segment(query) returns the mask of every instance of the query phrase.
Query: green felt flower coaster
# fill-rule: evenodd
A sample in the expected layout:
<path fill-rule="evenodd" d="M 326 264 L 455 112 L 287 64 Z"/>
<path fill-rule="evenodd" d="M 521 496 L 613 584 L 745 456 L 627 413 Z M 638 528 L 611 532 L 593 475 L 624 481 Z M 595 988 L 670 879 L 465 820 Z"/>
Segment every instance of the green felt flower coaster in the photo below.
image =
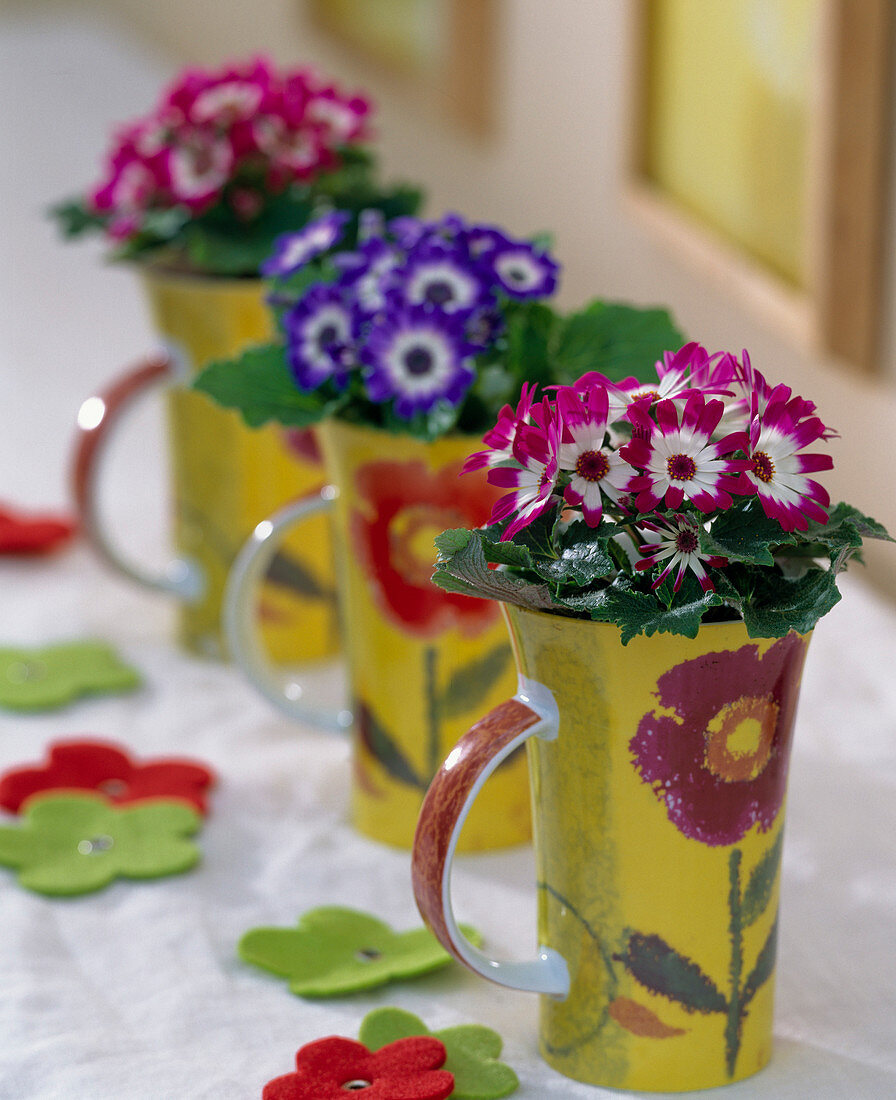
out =
<path fill-rule="evenodd" d="M 111 803 L 99 794 L 88 793 L 36 796 L 28 802 L 16 826 L 0 826 L 0 865 L 17 870 L 19 883 L 29 890 L 52 896 L 71 896 L 99 890 L 118 878 L 147 879 L 184 872 L 194 866 L 201 856 L 198 847 L 188 838 L 198 830 L 202 817 L 182 800 L 154 800 L 118 806 Z"/>
<path fill-rule="evenodd" d="M 22 711 L 54 709 L 83 696 L 131 690 L 141 684 L 139 673 L 120 659 L 112 647 L 102 642 L 88 640 L 33 649 L 0 647 L 0 707 Z"/>
<path fill-rule="evenodd" d="M 373 988 L 394 981 L 415 977 L 447 965 L 451 958 L 425 927 L 399 933 L 377 918 L 364 912 L 336 906 L 325 906 L 308 911 L 299 920 L 296 928 L 262 927 L 250 930 L 239 940 L 238 953 L 244 961 L 288 979 L 291 992 L 304 997 L 331 997 Z M 474 943 L 482 942 L 479 934 L 468 926 L 462 926 L 465 935 Z"/>
<path fill-rule="evenodd" d="M 460 1025 L 433 1032 L 415 1015 L 397 1007 L 384 1007 L 370 1012 L 362 1021 L 358 1040 L 373 1052 L 398 1040 L 414 1036 L 433 1036 L 443 1043 L 446 1053 L 443 1069 L 453 1074 L 455 1082 L 451 1100 L 493 1100 L 512 1094 L 519 1086 L 518 1077 L 511 1067 L 499 1061 L 503 1043 L 500 1034 L 483 1025 Z"/>

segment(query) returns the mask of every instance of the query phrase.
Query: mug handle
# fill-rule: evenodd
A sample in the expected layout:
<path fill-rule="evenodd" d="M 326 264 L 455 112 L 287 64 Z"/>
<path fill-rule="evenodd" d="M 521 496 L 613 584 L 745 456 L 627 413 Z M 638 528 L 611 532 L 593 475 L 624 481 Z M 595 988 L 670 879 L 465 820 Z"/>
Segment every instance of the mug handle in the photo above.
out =
<path fill-rule="evenodd" d="M 569 995 L 570 979 L 566 959 L 552 948 L 540 946 L 536 958 L 525 962 L 493 960 L 465 938 L 454 917 L 451 899 L 450 880 L 454 855 L 463 824 L 482 786 L 499 765 L 531 736 L 554 741 L 558 735 L 559 715 L 552 692 L 542 683 L 520 676 L 518 694 L 495 707 L 458 741 L 433 780 L 423 802 L 415 834 L 412 856 L 412 879 L 416 903 L 424 920 L 448 952 L 478 975 L 509 988 L 546 994 L 562 999 Z"/>
<path fill-rule="evenodd" d="M 166 354 L 147 359 L 119 377 L 105 390 L 86 399 L 81 405 L 77 416 L 72 478 L 73 495 L 82 528 L 93 548 L 101 558 L 119 572 L 146 587 L 172 594 L 189 603 L 200 601 L 206 588 L 206 578 L 199 563 L 189 557 L 173 557 L 158 574 L 145 569 L 122 554 L 103 524 L 98 503 L 98 487 L 106 445 L 113 432 L 134 406 L 135 401 L 154 385 L 176 380 L 179 376 L 173 360 Z"/>
<path fill-rule="evenodd" d="M 338 489 L 329 484 L 283 507 L 267 519 L 259 523 L 234 560 L 226 581 L 223 600 L 222 618 L 230 655 L 260 694 L 291 719 L 331 732 L 344 731 L 352 726 L 353 716 L 348 708 L 332 709 L 303 700 L 303 686 L 296 682 L 283 685 L 267 658 L 260 638 L 258 621 L 252 607 L 253 594 L 265 577 L 285 532 L 295 524 L 330 509 L 338 495 Z"/>

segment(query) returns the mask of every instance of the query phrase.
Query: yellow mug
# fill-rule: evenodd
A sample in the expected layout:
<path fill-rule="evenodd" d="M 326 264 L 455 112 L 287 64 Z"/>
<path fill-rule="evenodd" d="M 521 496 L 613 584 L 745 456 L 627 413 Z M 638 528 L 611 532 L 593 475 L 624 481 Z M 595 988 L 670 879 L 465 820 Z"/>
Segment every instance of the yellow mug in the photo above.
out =
<path fill-rule="evenodd" d="M 550 1066 L 574 1080 L 620 1089 L 669 1092 L 710 1088 L 744 1078 L 764 1067 L 771 1055 L 778 882 L 790 743 L 808 636 L 792 633 L 781 639 L 750 639 L 742 623 L 704 624 L 695 639 L 665 634 L 636 638 L 623 648 L 616 625 L 505 607 L 519 673 L 518 692 L 473 727 L 448 757 L 424 799 L 413 852 L 414 890 L 422 915 L 447 949 L 473 971 L 504 986 L 541 993 L 540 1051 Z M 465 939 L 451 911 L 450 876 L 457 837 L 486 780 L 525 742 L 529 752 L 538 897 L 538 956 L 527 962 L 493 960 Z"/>
<path fill-rule="evenodd" d="M 286 508 L 260 525 L 234 564 L 225 596 L 225 618 L 231 652 L 260 692 L 292 718 L 324 729 L 351 729 L 353 740 L 352 822 L 361 833 L 388 844 L 410 848 L 422 798 L 440 762 L 476 714 L 512 692 L 515 681 L 512 657 L 497 604 L 442 591 L 431 583 L 434 537 L 447 527 L 477 525 L 487 521 L 497 491 L 476 479 L 459 477 L 461 466 L 476 440 L 457 435 L 429 442 L 335 419 L 317 429 L 331 483 L 322 492 Z M 342 620 L 349 700 L 346 706 L 329 709 L 308 702 L 308 684 L 285 683 L 265 659 L 251 612 L 251 595 L 284 533 L 306 517 L 323 512 L 333 515 L 339 608 Z M 480 850 L 522 843 L 531 836 L 526 759 L 520 754 L 502 768 L 487 796 L 471 815 L 460 846 L 466 850 Z"/>
<path fill-rule="evenodd" d="M 90 397 L 81 405 L 73 470 L 74 492 L 82 528 L 97 553 L 119 572 L 148 587 L 168 593 L 179 601 L 179 640 L 190 651 L 207 656 L 226 656 L 221 625 L 221 604 L 228 568 L 256 524 L 274 509 L 324 484 L 324 472 L 312 433 L 289 431 L 271 426 L 259 429 L 246 428 L 236 412 L 218 407 L 204 395 L 188 388 L 192 376 L 211 360 L 230 357 L 270 337 L 271 321 L 262 280 L 210 278 L 149 272 L 144 279 L 153 317 L 167 350 L 121 376 L 103 392 Z M 157 572 L 129 558 L 99 505 L 104 453 L 112 432 L 151 386 L 165 385 L 173 507 L 173 539 L 176 556 Z M 329 526 L 323 516 L 305 529 L 302 540 L 285 543 L 263 581 L 260 605 L 264 643 L 273 661 L 305 663 L 333 655 L 339 648 Z"/>

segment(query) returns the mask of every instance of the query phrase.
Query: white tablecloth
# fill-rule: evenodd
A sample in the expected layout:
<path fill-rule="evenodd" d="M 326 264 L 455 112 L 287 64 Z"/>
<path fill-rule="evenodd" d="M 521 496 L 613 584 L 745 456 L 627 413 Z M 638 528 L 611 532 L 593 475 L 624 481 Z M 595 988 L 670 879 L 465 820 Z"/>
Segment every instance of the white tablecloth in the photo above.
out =
<path fill-rule="evenodd" d="M 505 1037 L 504 1058 L 519 1072 L 521 1100 L 618 1095 L 568 1081 L 546 1068 L 535 1051 L 536 998 L 494 987 L 455 967 L 419 980 L 340 1000 L 310 1002 L 291 996 L 283 983 L 238 961 L 234 946 L 243 932 L 260 924 L 290 925 L 302 911 L 325 903 L 368 908 L 401 930 L 419 924 L 410 889 L 408 856 L 359 838 L 346 824 L 347 746 L 337 739 L 296 727 L 273 712 L 231 668 L 187 658 L 171 644 L 172 611 L 164 599 L 138 591 L 101 568 L 82 544 L 48 560 L 0 560 L 0 644 L 41 644 L 83 637 L 105 638 L 142 672 L 146 684 L 134 694 L 82 702 L 58 712 L 28 715 L 0 711 L 0 769 L 40 758 L 49 741 L 85 734 L 121 741 L 141 756 L 185 752 L 214 766 L 221 778 L 199 840 L 204 860 L 187 875 L 139 884 L 120 882 L 98 894 L 56 901 L 23 891 L 0 869 L 0 1097 L 10 1100 L 242 1100 L 259 1096 L 264 1081 L 290 1070 L 296 1048 L 329 1033 L 355 1036 L 362 1016 L 374 1006 L 400 1004 L 436 1028 L 463 1022 L 488 1023 Z M 783 867 L 775 1055 L 770 1069 L 728 1090 L 732 1100 L 883 1100 L 896 1095 L 896 686 L 892 671 L 896 618 L 855 575 L 845 579 L 843 601 L 818 627 L 805 674 L 791 779 Z M 91 179 L 109 122 L 141 112 L 168 72 L 134 43 L 89 24 L 0 14 L 0 76 L 5 160 L 0 195 L 3 232 L 0 362 L 0 501 L 62 507 L 71 423 L 80 398 L 152 343 L 131 274 L 102 266 L 96 246 L 58 244 L 42 209 Z M 459 860 L 454 891 L 463 918 L 479 926 L 495 954 L 524 956 L 535 947 L 531 852 L 526 849 Z M 150 556 L 162 553 L 164 473 L 145 458 L 160 449 L 157 419 L 150 412 L 121 447 L 112 495 L 134 543 Z"/>

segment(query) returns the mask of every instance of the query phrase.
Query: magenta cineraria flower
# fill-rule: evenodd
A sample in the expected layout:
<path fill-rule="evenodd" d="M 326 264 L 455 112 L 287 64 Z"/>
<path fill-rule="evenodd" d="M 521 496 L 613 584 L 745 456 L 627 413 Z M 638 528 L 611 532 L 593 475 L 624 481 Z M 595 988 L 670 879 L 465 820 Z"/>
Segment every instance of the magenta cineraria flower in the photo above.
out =
<path fill-rule="evenodd" d="M 341 239 L 345 225 L 350 219 L 350 214 L 345 211 L 332 211 L 296 232 L 284 234 L 276 239 L 274 254 L 261 265 L 260 271 L 263 275 L 284 277 L 290 275 L 306 264 L 310 259 L 327 251 Z"/>
<path fill-rule="evenodd" d="M 593 386 L 582 396 L 570 387 L 558 389 L 556 403 L 561 429 L 558 457 L 559 469 L 571 472 L 570 480 L 564 491 L 566 502 L 581 508 L 586 523 L 593 528 L 601 523 L 604 496 L 615 502 L 628 491 L 629 485 L 636 472 L 607 441 L 609 410 L 608 392 L 604 386 Z"/>
<path fill-rule="evenodd" d="M 656 542 L 642 544 L 639 549 L 643 556 L 634 566 L 639 571 L 650 569 L 664 560 L 668 562 L 653 584 L 653 588 L 659 587 L 677 565 L 678 569 L 672 589 L 677 592 L 681 586 L 686 570 L 691 568 L 704 591 L 714 591 L 714 586 L 705 569 L 705 565 L 720 567 L 727 564 L 727 558 L 700 554 L 699 526 L 696 520 L 688 514 L 674 513 L 666 523 L 659 520 L 641 520 L 638 525 L 661 536 Z"/>
<path fill-rule="evenodd" d="M 830 456 L 818 453 L 800 454 L 801 449 L 826 436 L 827 430 L 819 418 L 801 416 L 808 403 L 798 397 L 787 400 L 784 394 L 776 396 L 777 390 L 771 393 L 764 411 L 753 418 L 750 427 L 747 478 L 755 489 L 766 515 L 778 521 L 785 531 L 807 530 L 809 518 L 824 525 L 828 520 L 827 507 L 830 502 L 827 490 L 806 475 L 834 467 Z"/>
<path fill-rule="evenodd" d="M 282 318 L 287 337 L 289 366 L 297 385 L 305 392 L 312 391 L 330 378 L 341 389 L 347 384 L 350 368 L 353 364 L 347 350 L 352 340 L 354 321 L 352 313 L 343 301 L 338 287 L 330 285 L 317 285 L 309 290 Z"/>
<path fill-rule="evenodd" d="M 536 385 L 523 383 L 520 399 L 515 410 L 508 405 L 504 405 L 499 412 L 495 427 L 487 432 L 482 441 L 487 444 L 488 450 L 474 453 L 465 460 L 462 472 L 495 466 L 513 460 L 513 446 L 519 427 L 528 423 L 533 404 Z"/>
<path fill-rule="evenodd" d="M 753 486 L 739 475 L 750 466 L 748 461 L 731 458 L 729 453 L 748 448 L 747 432 L 734 432 L 715 442 L 710 441 L 725 409 L 721 400 L 706 401 L 701 393 L 693 393 L 687 399 L 679 419 L 679 412 L 673 400 L 662 400 L 655 406 L 656 422 L 649 414 L 647 400 L 630 406 L 629 414 L 636 436 L 619 450 L 624 458 L 644 472 L 632 479 L 630 487 L 639 512 L 651 512 L 662 500 L 668 508 L 678 509 L 686 498 L 703 512 L 728 509 L 732 503 L 731 493 L 753 493 Z"/>
<path fill-rule="evenodd" d="M 508 540 L 522 528 L 529 525 L 551 505 L 559 473 L 558 452 L 560 443 L 558 423 L 552 410 L 545 404 L 545 427 L 524 425 L 518 427 L 513 444 L 513 457 L 518 464 L 515 468 L 502 466 L 489 470 L 488 481 L 493 485 L 516 490 L 498 499 L 494 507 L 489 522 L 494 524 L 514 514 L 513 519 L 501 536 L 502 541 Z"/>
<path fill-rule="evenodd" d="M 359 352 L 364 368 L 364 383 L 370 400 L 380 403 L 394 398 L 395 414 L 404 419 L 410 419 L 417 413 L 430 411 L 440 400 L 456 407 L 466 394 L 476 375 L 470 361 L 472 350 L 464 338 L 462 329 L 449 314 L 428 310 L 419 306 L 384 316 L 373 324 Z"/>

